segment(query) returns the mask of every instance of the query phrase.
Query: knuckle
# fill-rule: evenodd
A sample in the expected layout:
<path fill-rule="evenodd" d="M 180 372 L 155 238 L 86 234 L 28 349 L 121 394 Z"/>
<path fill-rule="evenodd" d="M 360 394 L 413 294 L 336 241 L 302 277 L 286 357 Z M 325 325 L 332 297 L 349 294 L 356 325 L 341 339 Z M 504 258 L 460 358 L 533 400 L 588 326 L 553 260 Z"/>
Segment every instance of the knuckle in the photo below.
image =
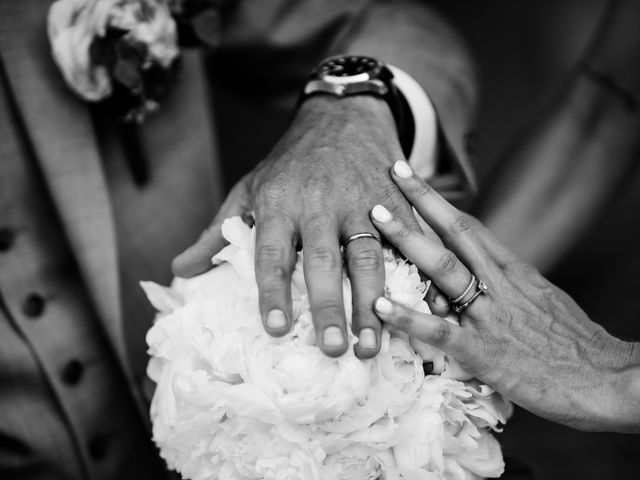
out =
<path fill-rule="evenodd" d="M 264 244 L 259 247 L 256 253 L 256 267 L 259 271 L 272 270 L 279 267 L 278 264 L 281 264 L 284 258 L 284 253 L 283 249 L 280 245 L 273 243 L 267 243 L 269 244 Z"/>
<path fill-rule="evenodd" d="M 337 231 L 336 222 L 337 216 L 335 211 L 327 208 L 326 202 L 315 205 L 312 203 L 308 203 L 308 198 L 304 198 L 305 205 L 299 219 L 299 228 L 303 237 L 313 240 L 321 237 L 329 231 L 335 231 L 337 237 Z"/>
<path fill-rule="evenodd" d="M 546 290 L 548 286 L 548 282 L 535 266 L 523 260 L 518 259 L 509 263 L 505 269 L 508 276 L 517 278 L 518 283 L 525 282 L 542 290 Z"/>
<path fill-rule="evenodd" d="M 304 253 L 304 258 L 308 267 L 315 270 L 333 270 L 340 267 L 341 265 L 340 257 L 337 251 L 329 247 L 317 246 L 318 247 L 313 247 Z"/>
<path fill-rule="evenodd" d="M 327 175 L 315 175 L 305 181 L 303 187 L 305 194 L 305 201 L 314 204 L 321 204 L 325 203 L 330 188 L 328 187 L 334 183 L 334 179 Z"/>
<path fill-rule="evenodd" d="M 344 305 L 340 301 L 333 299 L 324 299 L 315 302 L 315 303 L 312 307 L 312 314 L 314 318 L 324 323 L 330 322 L 331 323 L 336 323 L 336 321 L 343 321 L 344 317 Z"/>
<path fill-rule="evenodd" d="M 431 196 L 433 192 L 433 188 L 427 184 L 423 182 L 419 182 L 414 185 L 413 186 L 412 190 L 417 199 L 424 200 Z"/>
<path fill-rule="evenodd" d="M 438 258 L 436 269 L 441 274 L 450 274 L 454 272 L 457 267 L 458 261 L 455 255 L 451 251 L 446 251 Z"/>
<path fill-rule="evenodd" d="M 371 248 L 366 248 L 368 249 L 361 250 L 353 254 L 349 259 L 349 269 L 356 272 L 373 272 L 378 270 L 381 268 L 382 262 L 381 254 L 378 250 Z"/>
<path fill-rule="evenodd" d="M 457 217 L 451 225 L 449 229 L 449 234 L 452 236 L 456 236 L 465 235 L 473 231 L 476 225 L 476 221 L 474 218 L 467 214 L 462 213 Z"/>
<path fill-rule="evenodd" d="M 395 234 L 395 238 L 400 241 L 404 241 L 408 240 L 412 233 L 412 230 L 403 222 L 399 227 L 396 233 Z"/>
<path fill-rule="evenodd" d="M 508 266 L 508 270 L 514 273 L 528 275 L 538 271 L 532 265 L 525 261 L 520 259 L 513 260 Z"/>
<path fill-rule="evenodd" d="M 264 182 L 257 186 L 256 193 L 257 204 L 277 204 L 287 197 L 287 190 L 285 182 L 281 179 L 277 177 Z"/>
<path fill-rule="evenodd" d="M 275 266 L 269 269 L 266 269 L 260 272 L 261 276 L 261 286 L 267 291 L 275 289 L 280 290 L 282 286 L 288 282 L 289 278 L 289 273 L 286 269 L 281 266 Z"/>
<path fill-rule="evenodd" d="M 414 324 L 414 317 L 410 312 L 404 311 L 399 313 L 397 319 L 397 327 L 401 330 L 405 332 L 410 332 Z"/>
<path fill-rule="evenodd" d="M 406 203 L 406 201 L 398 188 L 395 184 L 389 182 L 384 184 L 380 189 L 377 196 L 378 197 L 378 201 L 384 205 L 395 205 L 403 202 Z"/>
<path fill-rule="evenodd" d="M 439 345 L 444 345 L 448 343 L 451 337 L 451 325 L 446 321 L 441 321 L 435 329 L 433 333 L 433 342 Z"/>

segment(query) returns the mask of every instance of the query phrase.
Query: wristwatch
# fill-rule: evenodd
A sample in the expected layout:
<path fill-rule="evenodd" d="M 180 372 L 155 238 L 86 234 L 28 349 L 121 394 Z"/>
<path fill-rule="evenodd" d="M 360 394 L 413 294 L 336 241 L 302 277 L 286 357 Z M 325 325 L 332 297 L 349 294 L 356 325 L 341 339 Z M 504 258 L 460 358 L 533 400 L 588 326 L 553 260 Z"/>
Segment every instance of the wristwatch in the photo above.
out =
<path fill-rule="evenodd" d="M 389 106 L 395 121 L 401 146 L 406 157 L 409 158 L 413 144 L 415 128 L 410 108 L 404 96 L 394 83 L 394 76 L 392 72 L 385 64 L 374 58 L 358 55 L 341 55 L 328 58 L 322 62 L 314 69 L 299 98 L 299 104 L 310 96 L 322 94 L 340 97 L 346 97 L 356 95 L 370 95 L 385 100 Z"/>

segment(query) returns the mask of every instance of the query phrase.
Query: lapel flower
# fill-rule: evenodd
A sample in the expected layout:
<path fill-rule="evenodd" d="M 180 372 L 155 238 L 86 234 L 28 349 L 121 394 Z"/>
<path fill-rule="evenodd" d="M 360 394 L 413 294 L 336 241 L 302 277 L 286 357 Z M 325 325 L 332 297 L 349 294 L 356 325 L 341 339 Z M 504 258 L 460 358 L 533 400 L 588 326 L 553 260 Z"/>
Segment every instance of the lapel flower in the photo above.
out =
<path fill-rule="evenodd" d="M 158 110 L 162 99 L 176 78 L 180 57 L 179 36 L 183 37 L 189 46 L 205 45 L 214 48 L 218 43 L 221 26 L 220 11 L 226 0 L 56 0 L 49 9 L 47 31 L 54 60 L 69 88 L 83 100 L 94 103 L 101 102 L 106 108 L 101 111 L 113 118 L 135 181 L 139 185 L 144 185 L 150 175 L 142 134 L 139 128 L 148 115 Z"/>
<path fill-rule="evenodd" d="M 48 33 L 52 49 L 53 57 L 69 87 L 83 99 L 94 102 L 116 95 L 120 114 L 129 120 L 140 122 L 149 113 L 157 109 L 160 96 L 164 91 L 169 81 L 169 74 L 179 55 L 176 25 L 167 3 L 159 0 L 58 0 L 50 7 L 48 21 Z"/>

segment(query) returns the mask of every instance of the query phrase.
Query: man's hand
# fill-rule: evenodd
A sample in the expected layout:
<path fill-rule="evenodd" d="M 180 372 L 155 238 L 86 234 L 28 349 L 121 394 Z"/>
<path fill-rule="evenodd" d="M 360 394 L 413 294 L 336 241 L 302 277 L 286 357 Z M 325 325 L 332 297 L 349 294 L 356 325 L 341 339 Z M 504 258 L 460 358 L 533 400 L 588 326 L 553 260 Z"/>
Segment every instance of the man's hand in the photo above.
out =
<path fill-rule="evenodd" d="M 388 175 L 389 166 L 403 157 L 393 118 L 386 102 L 372 97 L 359 96 L 342 99 L 317 95 L 306 100 L 300 108 L 292 125 L 267 158 L 235 186 L 210 227 L 197 242 L 174 260 L 173 269 L 176 275 L 189 277 L 211 268 L 210 258 L 224 245 L 219 226 L 225 218 L 254 211 L 257 230 L 256 253 L 256 275 L 260 296 L 260 308 L 265 329 L 273 336 L 283 336 L 290 328 L 292 320 L 291 293 L 291 276 L 298 246 L 304 248 L 304 270 L 318 343 L 322 351 L 329 356 L 340 356 L 348 347 L 342 288 L 342 257 L 340 245 L 357 232 L 376 232 L 367 212 L 377 203 L 383 203 L 413 228 L 419 229 L 410 206 Z M 354 352 L 361 358 L 372 358 L 379 352 L 381 324 L 372 310 L 373 301 L 383 293 L 385 276 L 381 247 L 375 240 L 365 238 L 350 242 L 344 254 L 353 292 L 353 332 L 360 337 Z"/>

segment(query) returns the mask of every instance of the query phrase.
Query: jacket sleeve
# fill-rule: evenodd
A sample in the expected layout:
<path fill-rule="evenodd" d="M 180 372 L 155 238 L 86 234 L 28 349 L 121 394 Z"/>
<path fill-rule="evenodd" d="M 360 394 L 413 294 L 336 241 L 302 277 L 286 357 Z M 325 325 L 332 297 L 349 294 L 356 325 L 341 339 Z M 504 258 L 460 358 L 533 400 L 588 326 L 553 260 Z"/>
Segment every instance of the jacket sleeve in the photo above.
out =
<path fill-rule="evenodd" d="M 477 101 L 476 70 L 463 41 L 445 19 L 424 2 L 413 0 L 262 0 L 230 2 L 224 14 L 221 46 L 212 56 L 211 69 L 216 79 L 256 102 L 292 109 L 299 91 L 313 67 L 324 58 L 334 54 L 349 53 L 369 55 L 398 67 L 411 75 L 426 91 L 437 113 L 441 152 L 450 157 L 458 178 L 463 179 L 467 189 L 475 189 L 475 182 L 469 159 L 469 140 Z"/>

